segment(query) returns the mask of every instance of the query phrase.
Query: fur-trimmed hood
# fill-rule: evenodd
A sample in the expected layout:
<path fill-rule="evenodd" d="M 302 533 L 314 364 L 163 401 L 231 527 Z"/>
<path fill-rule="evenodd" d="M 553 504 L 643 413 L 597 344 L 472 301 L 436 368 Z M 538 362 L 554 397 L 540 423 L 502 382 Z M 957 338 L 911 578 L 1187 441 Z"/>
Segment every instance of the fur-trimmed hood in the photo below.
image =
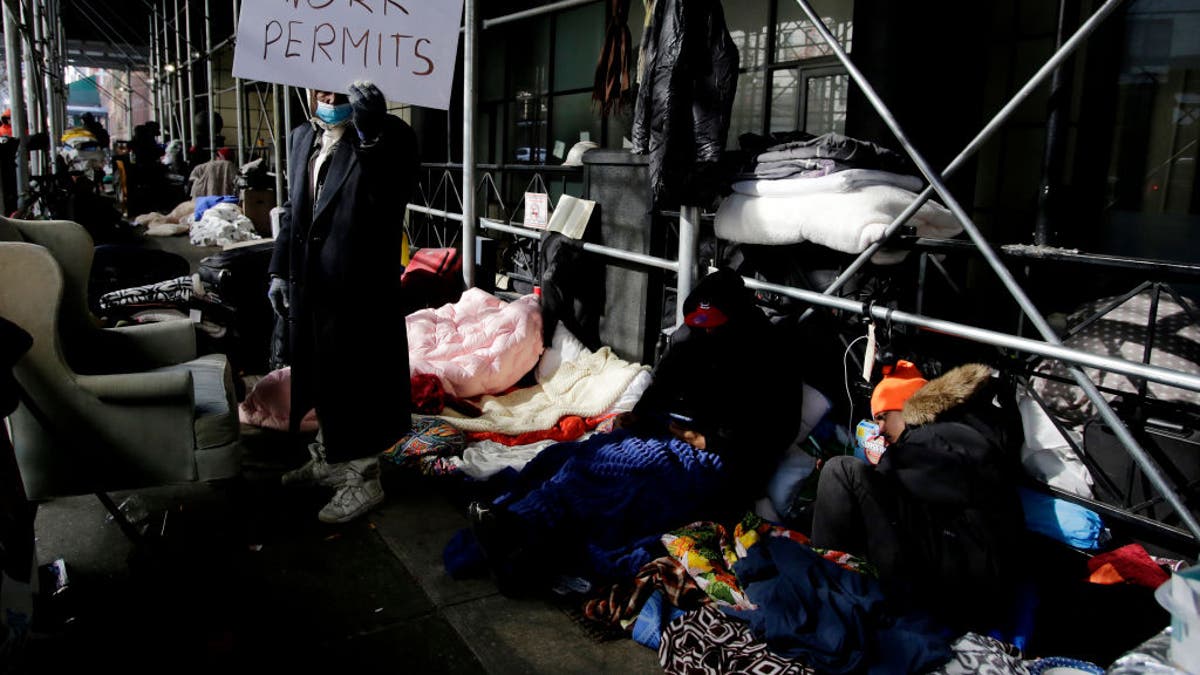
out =
<path fill-rule="evenodd" d="M 985 364 L 973 363 L 956 367 L 922 387 L 905 402 L 902 411 L 904 421 L 907 426 L 919 426 L 931 423 L 949 411 L 964 404 L 980 392 L 991 379 L 992 369 Z"/>

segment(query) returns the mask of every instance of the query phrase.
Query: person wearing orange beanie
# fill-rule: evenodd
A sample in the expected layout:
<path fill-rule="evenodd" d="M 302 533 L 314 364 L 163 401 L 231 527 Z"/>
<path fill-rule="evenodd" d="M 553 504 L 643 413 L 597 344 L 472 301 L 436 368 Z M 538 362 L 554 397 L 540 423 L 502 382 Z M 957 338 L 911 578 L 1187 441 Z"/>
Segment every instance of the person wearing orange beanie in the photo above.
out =
<path fill-rule="evenodd" d="M 999 407 L 994 401 L 1012 401 L 987 365 L 966 363 L 929 382 L 912 362 L 900 361 L 888 368 L 871 396 L 871 411 L 889 445 L 876 467 L 852 456 L 835 456 L 822 466 L 813 513 L 812 542 L 816 546 L 862 555 L 875 565 L 883 582 L 913 591 L 914 598 L 957 627 L 982 629 L 987 611 L 1004 611 L 1006 592 L 1019 567 L 1014 554 L 1024 522 L 1017 491 L 1020 423 L 1012 408 Z"/>
<path fill-rule="evenodd" d="M 871 399 L 871 410 L 873 418 L 879 426 L 879 434 L 885 438 L 889 444 L 895 444 L 905 428 L 902 410 L 906 401 L 928 383 L 914 364 L 905 360 L 900 360 L 893 366 L 883 366 L 884 377 L 875 387 Z"/>

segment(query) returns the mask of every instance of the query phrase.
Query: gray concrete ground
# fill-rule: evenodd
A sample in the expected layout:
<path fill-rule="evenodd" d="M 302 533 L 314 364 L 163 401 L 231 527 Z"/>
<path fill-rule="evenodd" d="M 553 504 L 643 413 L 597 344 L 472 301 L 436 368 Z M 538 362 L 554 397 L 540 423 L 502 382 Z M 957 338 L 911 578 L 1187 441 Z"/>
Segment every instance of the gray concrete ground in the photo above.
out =
<path fill-rule="evenodd" d="M 320 488 L 281 488 L 277 476 L 304 459 L 301 447 L 289 447 L 283 435 L 246 428 L 247 461 L 243 478 L 221 484 L 176 486 L 113 495 L 119 504 L 130 498 L 150 515 L 145 521 L 149 543 L 134 549 L 93 496 L 57 500 L 41 505 L 36 526 L 39 563 L 62 558 L 70 571 L 67 590 L 36 609 L 35 621 L 53 629 L 52 637 L 30 649 L 30 672 L 59 672 L 77 664 L 112 672 L 183 672 L 252 667 L 313 669 L 361 667 L 374 672 L 453 673 L 658 673 L 656 654 L 628 639 L 598 643 L 555 604 L 541 599 L 514 600 L 500 595 L 490 578 L 453 580 L 444 573 L 440 553 L 454 532 L 468 525 L 461 509 L 436 482 L 396 469 L 385 475 L 386 504 L 362 520 L 339 526 L 319 524 L 315 515 L 329 494 Z"/>

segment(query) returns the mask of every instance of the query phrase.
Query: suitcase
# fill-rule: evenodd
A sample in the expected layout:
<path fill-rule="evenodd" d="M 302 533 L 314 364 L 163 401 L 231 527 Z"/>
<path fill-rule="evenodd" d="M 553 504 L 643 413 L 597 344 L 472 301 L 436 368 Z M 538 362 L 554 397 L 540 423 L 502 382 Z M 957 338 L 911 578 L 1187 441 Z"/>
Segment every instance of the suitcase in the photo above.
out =
<path fill-rule="evenodd" d="M 269 266 L 274 249 L 274 241 L 264 241 L 229 249 L 204 258 L 199 263 L 198 273 L 202 281 L 218 295 L 220 301 L 214 309 L 213 318 L 231 331 L 226 351 L 236 372 L 261 374 L 269 372 L 274 350 L 275 316 L 267 296 L 270 281 Z"/>
<path fill-rule="evenodd" d="M 1166 480 L 1180 495 L 1193 514 L 1200 518 L 1200 413 L 1188 409 L 1150 402 L 1142 412 L 1119 412 L 1144 449 L 1158 464 Z M 1093 487 L 1098 500 L 1131 510 L 1135 513 L 1170 525 L 1179 526 L 1181 522 L 1173 508 L 1164 500 L 1106 423 L 1095 418 L 1084 427 L 1084 449 L 1112 484 L 1110 489 L 1098 476 Z"/>

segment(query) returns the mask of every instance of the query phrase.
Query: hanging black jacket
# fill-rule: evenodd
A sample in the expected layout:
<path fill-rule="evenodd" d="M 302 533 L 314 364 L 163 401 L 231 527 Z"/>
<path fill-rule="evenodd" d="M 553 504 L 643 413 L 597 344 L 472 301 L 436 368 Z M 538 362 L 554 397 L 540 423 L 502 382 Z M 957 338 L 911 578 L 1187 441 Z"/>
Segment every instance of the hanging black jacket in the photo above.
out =
<path fill-rule="evenodd" d="M 632 133 L 634 153 L 649 154 L 651 194 L 658 209 L 674 209 L 681 204 L 704 205 L 712 201 L 718 184 L 719 161 L 726 142 L 738 76 L 739 52 L 727 30 L 720 0 L 657 0 L 642 37 L 640 86 L 637 96 Z"/>

